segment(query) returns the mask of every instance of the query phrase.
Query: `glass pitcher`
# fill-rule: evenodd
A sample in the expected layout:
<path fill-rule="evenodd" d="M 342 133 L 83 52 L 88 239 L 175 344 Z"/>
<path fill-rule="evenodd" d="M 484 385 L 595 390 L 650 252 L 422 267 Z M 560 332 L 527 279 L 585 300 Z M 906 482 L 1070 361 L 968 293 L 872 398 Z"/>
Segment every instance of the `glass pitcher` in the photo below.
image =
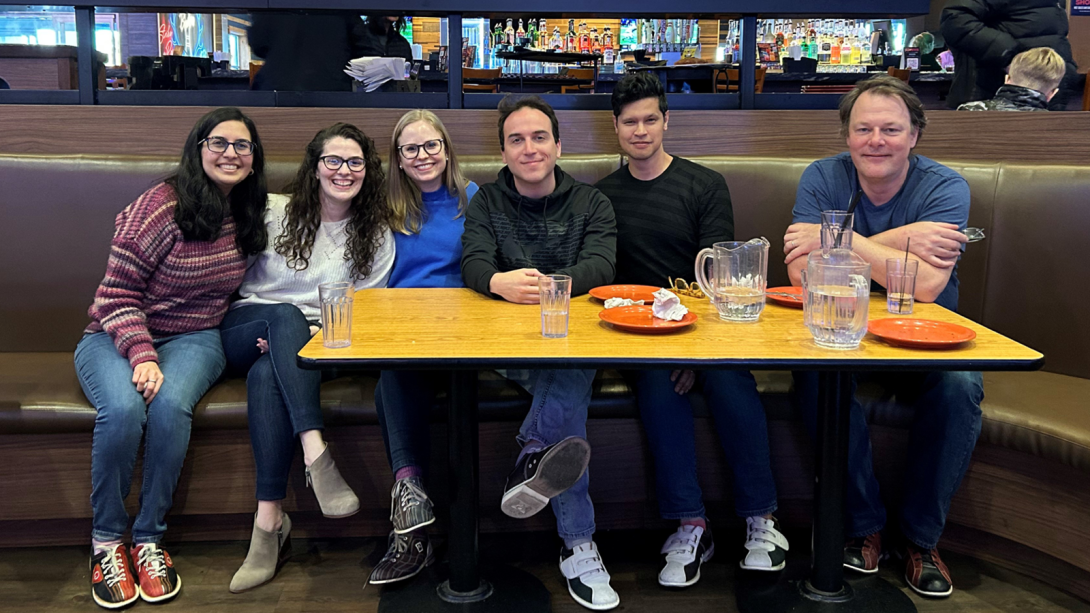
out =
<path fill-rule="evenodd" d="M 867 331 L 870 290 L 870 264 L 852 251 L 845 249 L 831 249 L 826 252 L 814 251 L 808 257 L 807 269 L 802 272 L 802 279 L 804 306 L 804 321 L 818 346 L 833 349 L 856 349 Z"/>
<path fill-rule="evenodd" d="M 767 269 L 769 241 L 762 237 L 745 242 L 733 241 L 716 243 L 710 248 L 705 248 L 697 255 L 695 263 L 695 277 L 701 289 L 715 305 L 721 319 L 728 321 L 747 322 L 757 321 L 764 308 L 767 283 Z M 706 274 L 708 258 L 713 258 L 712 274 L 710 278 Z"/>

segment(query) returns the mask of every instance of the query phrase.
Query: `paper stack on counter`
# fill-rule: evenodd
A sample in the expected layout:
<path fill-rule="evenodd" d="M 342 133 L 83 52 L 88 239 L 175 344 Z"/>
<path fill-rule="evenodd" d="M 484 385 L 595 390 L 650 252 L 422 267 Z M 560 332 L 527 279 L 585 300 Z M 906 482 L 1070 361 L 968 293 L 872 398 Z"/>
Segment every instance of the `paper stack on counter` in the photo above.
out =
<path fill-rule="evenodd" d="M 406 63 L 403 58 L 373 57 L 363 57 L 350 60 L 346 67 L 344 72 L 353 78 L 363 83 L 367 92 L 372 92 L 386 82 L 392 80 L 406 80 Z"/>

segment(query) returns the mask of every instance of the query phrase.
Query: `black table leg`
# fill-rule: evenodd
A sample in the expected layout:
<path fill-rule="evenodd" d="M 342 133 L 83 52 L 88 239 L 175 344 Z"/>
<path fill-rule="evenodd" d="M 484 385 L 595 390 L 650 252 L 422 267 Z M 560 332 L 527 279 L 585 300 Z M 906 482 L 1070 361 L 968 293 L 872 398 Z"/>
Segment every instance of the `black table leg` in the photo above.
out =
<path fill-rule="evenodd" d="M 478 509 L 479 505 L 477 371 L 452 371 L 448 428 L 449 461 L 448 474 L 450 506 L 449 563 L 438 570 L 426 572 L 401 584 L 391 584 L 383 590 L 378 609 L 380 613 L 447 611 L 463 613 L 484 613 L 518 611 L 522 613 L 547 613 L 550 609 L 550 594 L 536 577 L 518 569 L 496 566 L 480 570 L 478 540 Z"/>
<path fill-rule="evenodd" d="M 909 597 L 888 582 L 874 575 L 845 582 L 843 563 L 844 531 L 844 498 L 846 489 L 852 392 L 851 372 L 820 372 L 819 377 L 819 406 L 815 476 L 814 520 L 811 565 L 791 565 L 776 577 L 760 577 L 763 573 L 739 571 L 736 591 L 738 608 L 743 613 L 809 612 L 848 613 L 915 613 L 916 609 Z"/>

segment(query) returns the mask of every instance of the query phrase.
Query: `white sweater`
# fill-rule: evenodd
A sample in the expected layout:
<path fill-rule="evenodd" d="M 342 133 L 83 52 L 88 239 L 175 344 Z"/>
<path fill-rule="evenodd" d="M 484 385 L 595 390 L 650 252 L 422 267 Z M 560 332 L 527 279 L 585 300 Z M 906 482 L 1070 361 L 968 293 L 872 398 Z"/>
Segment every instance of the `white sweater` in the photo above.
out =
<path fill-rule="evenodd" d="M 347 219 L 339 222 L 322 222 L 316 237 L 307 268 L 298 271 L 289 268 L 285 257 L 275 251 L 276 237 L 280 235 L 289 197 L 279 194 L 270 194 L 265 219 L 269 239 L 265 250 L 252 259 L 239 291 L 242 298 L 231 305 L 231 309 L 246 305 L 290 303 L 299 308 L 308 320 L 320 320 L 318 287 L 320 283 L 352 280 L 352 262 L 344 260 Z M 388 228 L 383 235 L 383 242 L 375 255 L 370 276 L 355 281 L 355 289 L 385 287 L 394 263 L 395 243 L 391 232 Z"/>

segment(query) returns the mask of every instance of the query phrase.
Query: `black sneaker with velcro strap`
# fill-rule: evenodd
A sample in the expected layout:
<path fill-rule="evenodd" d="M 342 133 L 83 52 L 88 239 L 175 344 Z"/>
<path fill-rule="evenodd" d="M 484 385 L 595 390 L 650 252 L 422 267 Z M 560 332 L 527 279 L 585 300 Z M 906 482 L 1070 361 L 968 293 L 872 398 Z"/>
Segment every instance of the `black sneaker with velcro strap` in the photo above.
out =
<path fill-rule="evenodd" d="M 569 489 L 581 478 L 589 463 L 591 446 L 584 438 L 572 436 L 539 450 L 522 455 L 507 480 L 501 503 L 501 510 L 508 516 L 521 519 L 531 517 L 546 507 L 551 499 Z"/>

